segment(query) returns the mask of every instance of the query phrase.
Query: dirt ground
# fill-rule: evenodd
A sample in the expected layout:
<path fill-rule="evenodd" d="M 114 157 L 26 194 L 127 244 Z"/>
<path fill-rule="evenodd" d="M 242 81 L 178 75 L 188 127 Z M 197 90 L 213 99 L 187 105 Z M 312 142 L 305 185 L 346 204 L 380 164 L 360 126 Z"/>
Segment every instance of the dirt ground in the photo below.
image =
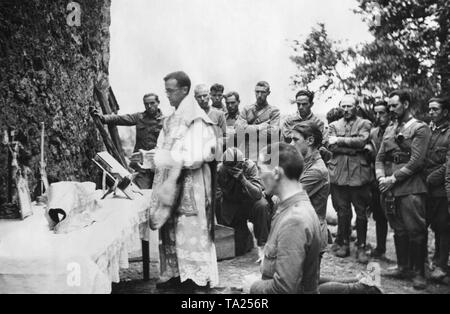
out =
<path fill-rule="evenodd" d="M 194 293 L 233 293 L 240 293 L 241 281 L 244 275 L 255 273 L 259 273 L 259 265 L 255 263 L 257 257 L 256 248 L 253 251 L 243 256 L 232 259 L 219 262 L 219 270 L 220 286 L 207 292 L 199 291 Z M 142 280 L 142 262 L 132 262 L 129 269 L 122 270 L 121 275 L 121 282 L 117 284 L 113 284 L 113 294 L 126 294 L 131 293 L 136 294 L 171 293 L 184 292 L 182 291 L 162 291 L 155 288 L 156 278 L 146 282 Z M 348 278 L 355 277 L 360 273 L 367 270 L 367 265 L 357 264 L 355 256 L 355 250 L 352 246 L 352 255 L 344 259 L 338 258 L 327 252 L 324 256 L 321 266 L 321 276 L 325 277 L 342 278 Z M 392 280 L 381 277 L 381 287 L 384 293 L 391 294 L 450 294 L 450 285 L 434 283 L 430 281 L 426 290 L 420 291 L 414 290 L 410 281 Z M 373 260 L 370 262 L 378 262 L 382 270 L 391 267 L 395 267 L 395 253 L 393 241 L 393 235 L 391 231 L 388 236 L 387 251 L 387 261 Z M 375 228 L 373 220 L 369 222 L 368 242 L 375 246 Z M 157 265 L 153 262 L 151 266 L 151 274 L 153 278 L 158 275 Z M 433 253 L 434 244 L 432 239 L 429 239 L 430 257 Z M 330 226 L 330 231 L 335 232 L 336 227 Z"/>

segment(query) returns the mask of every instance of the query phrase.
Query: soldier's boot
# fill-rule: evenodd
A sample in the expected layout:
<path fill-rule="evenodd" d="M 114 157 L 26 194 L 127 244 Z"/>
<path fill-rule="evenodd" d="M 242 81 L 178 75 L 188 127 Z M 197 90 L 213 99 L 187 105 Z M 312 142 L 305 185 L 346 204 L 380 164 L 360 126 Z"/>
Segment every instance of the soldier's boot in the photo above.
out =
<path fill-rule="evenodd" d="M 433 262 L 435 266 L 434 270 L 430 274 L 430 279 L 437 281 L 443 281 L 447 275 L 448 263 L 448 258 L 450 250 L 450 234 L 447 232 L 440 234 L 436 233 L 435 248 L 436 246 L 435 257 L 433 257 Z M 439 243 L 436 242 L 439 240 Z"/>
<path fill-rule="evenodd" d="M 345 241 L 339 248 L 335 253 L 335 256 L 342 258 L 344 258 L 350 256 L 350 250 L 349 241 Z"/>
<path fill-rule="evenodd" d="M 381 275 L 387 277 L 398 279 L 410 279 L 412 276 L 411 269 L 409 266 L 409 238 L 406 236 L 400 236 L 394 235 L 394 242 L 396 251 L 397 261 L 397 268 L 391 270 L 383 271 Z"/>
<path fill-rule="evenodd" d="M 416 273 L 413 278 L 413 288 L 417 290 L 422 290 L 426 289 L 427 285 L 427 282 L 425 276 L 419 272 L 416 272 Z"/>
<path fill-rule="evenodd" d="M 440 267 L 438 266 L 431 272 L 430 277 L 430 278 L 436 281 L 440 281 L 440 280 L 444 279 L 444 277 L 448 274 Z"/>
<path fill-rule="evenodd" d="M 383 221 L 377 221 L 376 224 L 376 238 L 377 244 L 376 248 L 372 251 L 371 256 L 377 258 L 382 258 L 385 256 L 386 248 L 386 242 L 388 229 L 387 224 L 387 222 Z"/>
<path fill-rule="evenodd" d="M 376 259 L 386 259 L 385 252 L 385 250 L 381 249 L 378 247 L 375 248 L 375 249 L 371 251 L 370 256 Z"/>
<path fill-rule="evenodd" d="M 336 252 L 340 249 L 341 245 L 337 240 L 337 238 L 332 245 L 331 247 L 331 251 L 335 253 Z"/>
<path fill-rule="evenodd" d="M 352 283 L 330 282 L 319 285 L 319 293 L 322 294 L 384 294 L 377 286 L 373 286 L 365 284 L 360 282 Z"/>
<path fill-rule="evenodd" d="M 350 254 L 350 245 L 351 223 L 351 216 L 350 216 L 343 215 L 338 217 L 338 229 L 341 229 L 338 233 L 338 235 L 342 244 L 339 248 L 335 253 L 336 256 L 342 258 L 348 257 Z"/>
<path fill-rule="evenodd" d="M 372 277 L 368 274 L 361 274 L 358 278 L 331 278 L 321 277 L 319 281 L 319 293 L 322 294 L 383 294 L 382 290 L 378 286 L 377 282 L 374 282 Z"/>
<path fill-rule="evenodd" d="M 359 263 L 366 264 L 368 263 L 369 259 L 366 253 L 366 247 L 367 225 L 367 220 L 356 219 L 358 220 L 356 221 L 357 237 L 358 241 L 357 246 L 357 260 Z"/>
<path fill-rule="evenodd" d="M 331 247 L 331 251 L 335 253 L 335 254 L 339 251 L 340 251 L 345 239 L 346 239 L 347 235 L 346 226 L 346 220 L 345 216 L 339 216 L 338 214 L 337 228 L 337 232 L 335 240 L 332 246 Z"/>
<path fill-rule="evenodd" d="M 435 277 L 441 277 L 443 273 L 447 275 L 448 269 L 448 265 L 450 249 L 450 232 L 448 231 L 447 231 L 440 234 L 440 245 L 439 243 L 440 250 L 440 259 L 438 264 L 437 265 L 436 270 L 440 269 L 440 272 L 436 271 Z M 444 279 L 445 275 L 444 275 L 442 279 Z"/>
<path fill-rule="evenodd" d="M 359 282 L 354 284 L 349 284 L 349 294 L 383 294 L 383 293 L 377 286 L 373 285 L 373 286 Z"/>
<path fill-rule="evenodd" d="M 358 246 L 357 251 L 357 261 L 362 264 L 367 264 L 369 262 L 369 258 L 366 253 L 366 247 L 364 246 Z"/>
<path fill-rule="evenodd" d="M 339 250 L 342 245 L 344 241 L 345 235 L 344 236 L 345 224 L 345 219 L 344 219 L 338 215 L 337 224 L 336 236 L 335 241 L 331 248 L 333 252 L 335 252 Z"/>
<path fill-rule="evenodd" d="M 417 290 L 424 290 L 427 286 L 427 282 L 425 276 L 425 257 L 423 248 L 424 244 L 424 241 L 410 242 L 410 251 L 411 259 L 413 263 L 414 267 L 413 288 Z"/>

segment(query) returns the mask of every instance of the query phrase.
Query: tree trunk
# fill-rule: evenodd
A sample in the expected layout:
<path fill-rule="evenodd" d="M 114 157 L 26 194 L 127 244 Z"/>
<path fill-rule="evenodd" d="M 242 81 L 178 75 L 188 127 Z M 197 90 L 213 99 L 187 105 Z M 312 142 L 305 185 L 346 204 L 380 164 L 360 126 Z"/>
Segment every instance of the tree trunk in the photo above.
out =
<path fill-rule="evenodd" d="M 91 160 L 102 147 L 95 125 L 88 113 L 89 106 L 95 105 L 94 86 L 101 80 L 108 81 L 110 7 L 110 0 L 78 0 L 74 2 L 59 0 L 46 1 L 34 0 L 1 0 L 0 5 L 0 127 L 2 131 L 9 126 L 21 133 L 23 146 L 33 155 L 30 164 L 35 174 L 38 174 L 40 143 L 40 122 L 44 122 L 46 131 L 45 142 L 45 152 L 47 164 L 47 171 L 50 181 L 57 180 L 92 181 L 96 172 Z M 0 204 L 4 201 L 7 173 L 7 152 L 0 144 Z"/>

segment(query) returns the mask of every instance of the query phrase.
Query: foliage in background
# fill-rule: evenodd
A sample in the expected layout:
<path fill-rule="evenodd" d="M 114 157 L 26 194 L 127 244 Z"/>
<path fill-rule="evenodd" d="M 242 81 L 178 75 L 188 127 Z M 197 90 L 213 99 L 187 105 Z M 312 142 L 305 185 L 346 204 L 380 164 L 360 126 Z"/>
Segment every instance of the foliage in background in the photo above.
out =
<path fill-rule="evenodd" d="M 332 40 L 328 35 L 325 24 L 319 23 L 317 28 L 313 28 L 311 32 L 307 37 L 303 43 L 298 40 L 292 40 L 292 48 L 295 53 L 290 59 L 296 64 L 298 71 L 291 79 L 294 87 L 304 88 L 306 87 L 320 93 L 324 93 L 336 91 L 341 91 L 346 93 L 354 91 L 356 87 L 356 81 L 354 76 L 350 70 L 354 65 L 354 61 L 357 55 L 355 50 L 350 47 L 343 48 L 341 42 Z"/>
<path fill-rule="evenodd" d="M 412 91 L 420 108 L 424 111 L 428 99 L 432 96 L 441 93 L 448 94 L 450 86 L 450 40 L 449 36 L 450 16 L 450 2 L 446 0 L 400 0 L 388 1 L 358 0 L 359 8 L 355 11 L 362 14 L 376 40 L 363 46 L 359 52 L 364 61 L 358 65 L 354 72 L 357 79 L 363 87 L 372 91 L 379 89 L 387 91 L 397 88 L 406 88 Z"/>
<path fill-rule="evenodd" d="M 304 41 L 294 40 L 292 47 L 295 54 L 290 58 L 297 66 L 298 71 L 292 78 L 292 82 L 295 87 L 306 87 L 320 94 L 328 95 L 325 100 L 341 92 L 353 92 L 367 99 L 385 96 L 391 91 L 398 88 L 408 88 L 413 94 L 418 111 L 424 112 L 428 99 L 435 94 L 450 94 L 450 36 L 449 32 L 450 20 L 450 1 L 442 0 L 398 0 L 390 1 L 358 0 L 358 7 L 355 12 L 362 15 L 375 39 L 358 47 L 345 47 L 341 42 L 330 39 L 324 24 L 319 24 L 318 28 L 314 28 Z"/>

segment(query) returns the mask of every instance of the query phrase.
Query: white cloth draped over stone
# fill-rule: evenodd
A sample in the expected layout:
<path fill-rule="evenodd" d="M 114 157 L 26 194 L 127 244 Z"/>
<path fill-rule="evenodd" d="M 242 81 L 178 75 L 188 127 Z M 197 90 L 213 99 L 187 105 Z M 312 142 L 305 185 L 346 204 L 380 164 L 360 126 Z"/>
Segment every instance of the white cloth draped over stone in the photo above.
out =
<path fill-rule="evenodd" d="M 182 282 L 190 279 L 198 285 L 203 286 L 207 285 L 214 286 L 218 285 L 218 271 L 215 247 L 210 235 L 208 223 L 208 206 L 211 202 L 211 173 L 207 162 L 213 161 L 216 150 L 216 141 L 213 124 L 201 108 L 195 104 L 183 101 L 175 112 L 166 118 L 159 136 L 155 154 L 155 168 L 154 191 L 151 206 L 161 206 L 156 192 L 163 183 L 170 171 L 176 171 L 174 165 L 181 165 L 185 172 L 184 186 L 179 207 L 160 230 L 160 238 L 161 276 L 163 280 L 179 276 Z"/>

